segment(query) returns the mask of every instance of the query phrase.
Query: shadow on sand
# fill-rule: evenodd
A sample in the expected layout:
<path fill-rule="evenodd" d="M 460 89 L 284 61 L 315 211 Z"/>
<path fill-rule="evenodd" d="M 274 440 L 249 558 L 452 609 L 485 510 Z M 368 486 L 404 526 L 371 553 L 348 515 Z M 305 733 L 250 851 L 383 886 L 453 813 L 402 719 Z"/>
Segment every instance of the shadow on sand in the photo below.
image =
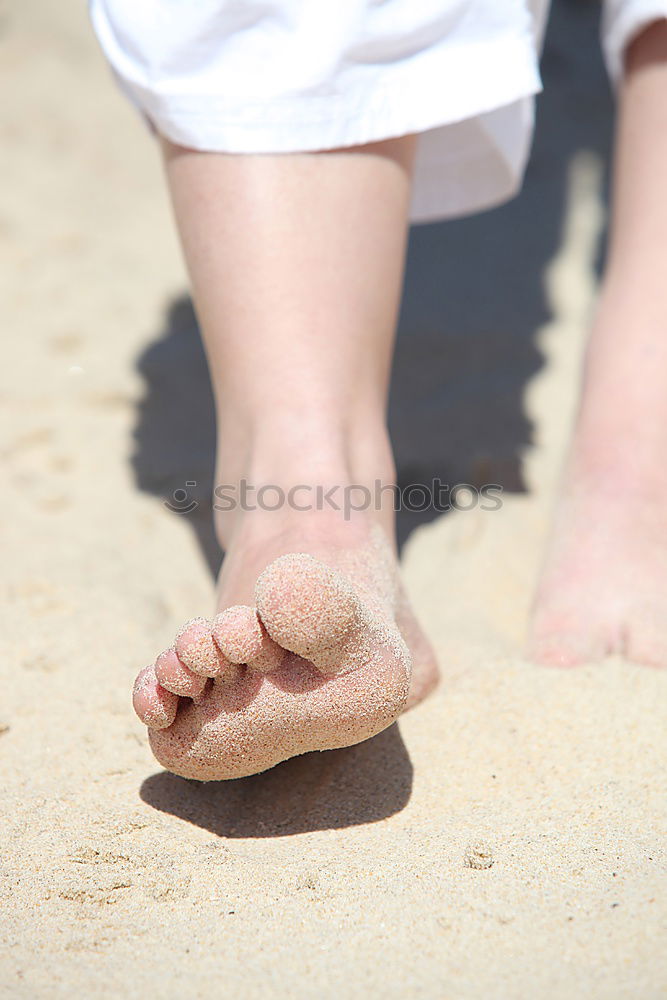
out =
<path fill-rule="evenodd" d="M 607 161 L 612 129 L 612 104 L 599 50 L 597 4 L 586 0 L 555 0 L 542 65 L 545 90 L 539 99 L 535 143 L 521 196 L 507 205 L 475 217 L 412 229 L 391 390 L 389 419 L 401 487 L 411 483 L 499 483 L 506 491 L 523 492 L 521 457 L 533 434 L 522 405 L 523 389 L 542 364 L 534 332 L 551 317 L 543 288 L 543 271 L 560 245 L 568 167 L 574 154 L 585 149 Z M 412 768 L 396 727 L 357 748 L 299 758 L 257 777 L 218 785 L 199 785 L 165 774 L 152 777 L 142 787 L 142 797 L 156 808 L 171 812 L 225 836 L 263 836 L 372 821 L 397 811 L 409 800 Z M 137 417 L 133 470 L 139 488 L 182 510 L 196 500 L 195 510 L 177 515 L 187 517 L 212 574 L 216 575 L 222 557 L 210 525 L 214 445 L 213 402 L 202 345 L 189 299 L 185 296 L 172 304 L 162 329 L 137 361 L 146 389 Z M 401 511 L 397 520 L 400 545 L 416 526 L 440 515 L 433 509 L 418 513 Z"/>
<path fill-rule="evenodd" d="M 399 812 L 408 803 L 412 785 L 412 765 L 396 724 L 377 736 L 356 746 L 322 753 L 312 753 L 291 759 L 262 774 L 226 782 L 195 782 L 164 772 L 149 776 L 139 789 L 142 800 L 158 810 L 169 813 L 224 838 L 269 838 L 319 830 L 342 828 L 375 822 Z"/>

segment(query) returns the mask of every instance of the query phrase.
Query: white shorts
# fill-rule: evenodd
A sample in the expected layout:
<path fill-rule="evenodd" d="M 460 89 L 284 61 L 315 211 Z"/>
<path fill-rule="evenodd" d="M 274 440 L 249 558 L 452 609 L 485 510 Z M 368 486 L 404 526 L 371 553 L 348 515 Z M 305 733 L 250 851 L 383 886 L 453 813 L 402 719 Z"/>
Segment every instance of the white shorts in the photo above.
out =
<path fill-rule="evenodd" d="M 122 89 L 157 131 L 172 141 L 195 149 L 236 153 L 273 153 L 323 150 L 366 143 L 410 133 L 419 133 L 411 214 L 412 222 L 430 221 L 484 209 L 512 197 L 521 184 L 533 131 L 533 96 L 541 89 L 538 61 L 549 0 L 89 0 L 94 28 Z M 630 37 L 655 18 L 667 15 L 667 0 L 607 0 L 604 27 L 605 51 L 612 74 L 619 74 L 623 51 Z"/>

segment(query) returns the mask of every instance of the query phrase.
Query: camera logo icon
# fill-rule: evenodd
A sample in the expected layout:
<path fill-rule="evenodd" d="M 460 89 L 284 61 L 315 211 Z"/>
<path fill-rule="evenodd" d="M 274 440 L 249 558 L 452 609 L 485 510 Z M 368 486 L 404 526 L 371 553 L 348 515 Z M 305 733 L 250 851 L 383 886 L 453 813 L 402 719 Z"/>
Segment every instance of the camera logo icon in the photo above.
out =
<path fill-rule="evenodd" d="M 199 506 L 198 502 L 189 496 L 187 489 L 181 488 L 177 488 L 172 494 L 171 500 L 165 500 L 164 505 L 171 511 L 177 513 L 190 513 Z M 197 481 L 186 481 L 185 487 L 197 487 Z"/>

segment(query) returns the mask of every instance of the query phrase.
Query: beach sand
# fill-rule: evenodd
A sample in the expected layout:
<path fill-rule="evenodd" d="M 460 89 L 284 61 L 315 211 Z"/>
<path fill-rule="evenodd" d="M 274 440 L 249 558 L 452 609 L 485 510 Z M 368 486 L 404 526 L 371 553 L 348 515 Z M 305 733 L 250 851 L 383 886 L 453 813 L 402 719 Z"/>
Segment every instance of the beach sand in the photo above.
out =
<path fill-rule="evenodd" d="M 553 157 L 544 132 L 529 177 L 509 238 L 524 240 L 508 285 L 506 252 L 498 265 L 504 306 L 480 302 L 480 312 L 527 331 L 521 342 L 488 323 L 466 355 L 455 332 L 446 340 L 423 310 L 411 313 L 410 263 L 392 411 L 401 468 L 425 474 L 465 426 L 477 441 L 476 468 L 509 484 L 500 511 L 460 511 L 424 520 L 404 544 L 403 563 L 408 590 L 442 660 L 443 682 L 434 696 L 379 737 L 354 748 L 295 759 L 267 773 L 232 783 L 197 784 L 169 775 L 156 764 L 129 701 L 134 674 L 167 644 L 185 619 L 212 609 L 212 547 L 203 501 L 193 514 L 172 513 L 162 501 L 188 479 L 206 485 L 211 449 L 210 398 L 184 292 L 186 283 L 152 142 L 115 90 L 79 3 L 26 0 L 4 8 L 0 26 L 1 142 L 0 243 L 3 314 L 2 447 L 4 462 L 0 740 L 3 793 L 0 982 L 11 997 L 290 997 L 557 998 L 655 998 L 667 996 L 667 673 L 615 660 L 570 671 L 538 669 L 520 657 L 525 620 L 573 405 L 604 214 L 601 150 L 580 147 L 577 135 L 600 134 L 600 106 L 609 117 L 608 95 L 598 66 L 594 92 L 577 103 L 573 140 Z M 487 332 L 502 359 L 457 383 L 458 396 L 424 394 L 416 369 L 450 345 L 449 377 L 455 379 L 459 355 L 484 358 Z M 567 34 L 592 17 L 570 5 L 549 45 L 547 69 L 567 87 L 588 86 L 567 64 Z M 484 219 L 416 232 L 412 254 L 425 253 L 445 233 L 477 240 L 508 216 L 493 212 Z M 407 440 L 409 392 L 430 412 L 416 445 Z M 484 447 L 484 432 L 490 425 L 510 428 L 502 442 Z M 529 239 L 551 227 L 542 257 Z M 544 205 L 544 227 L 538 231 L 528 208 Z M 447 406 L 466 416 L 449 432 Z M 513 300 L 530 305 L 510 324 Z"/>

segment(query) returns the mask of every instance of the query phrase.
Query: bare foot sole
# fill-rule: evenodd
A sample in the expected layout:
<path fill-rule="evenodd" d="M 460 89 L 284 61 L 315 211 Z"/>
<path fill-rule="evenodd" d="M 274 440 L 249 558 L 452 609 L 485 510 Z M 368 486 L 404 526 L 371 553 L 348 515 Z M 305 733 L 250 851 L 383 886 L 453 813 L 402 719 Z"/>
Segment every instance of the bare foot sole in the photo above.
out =
<path fill-rule="evenodd" d="M 438 681 L 434 655 L 402 593 L 394 557 L 380 529 L 374 527 L 365 546 L 332 551 L 325 560 L 306 553 L 287 553 L 273 560 L 257 577 L 253 604 L 227 606 L 212 622 L 197 618 L 182 629 L 172 647 L 138 675 L 134 692 L 134 709 L 149 729 L 151 747 L 160 764 L 176 774 L 202 780 L 230 779 L 261 772 L 290 757 L 312 751 L 333 749 L 361 742 L 385 729 L 405 710 L 424 698 Z"/>

